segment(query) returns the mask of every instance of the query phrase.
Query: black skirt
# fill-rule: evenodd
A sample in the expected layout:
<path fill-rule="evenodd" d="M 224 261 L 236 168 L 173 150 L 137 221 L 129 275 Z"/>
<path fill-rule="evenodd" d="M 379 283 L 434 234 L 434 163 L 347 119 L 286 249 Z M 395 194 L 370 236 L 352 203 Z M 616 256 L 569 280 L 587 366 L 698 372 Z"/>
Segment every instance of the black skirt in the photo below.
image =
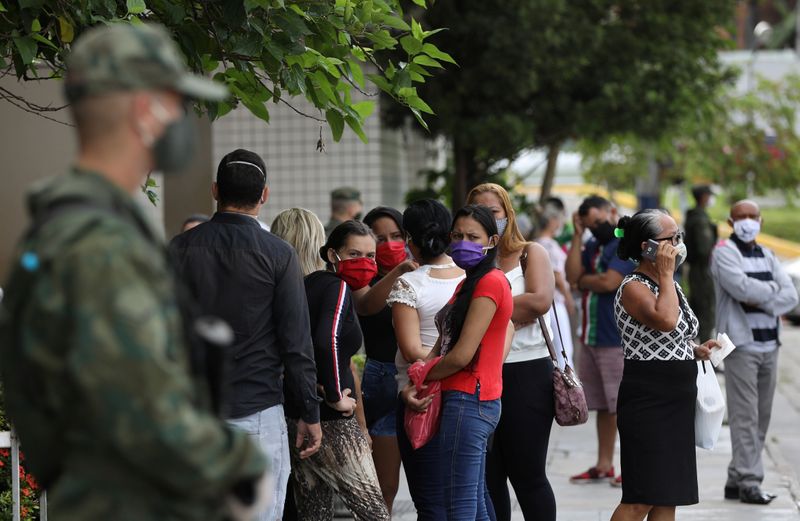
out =
<path fill-rule="evenodd" d="M 622 503 L 661 506 L 689 505 L 698 503 L 698 493 L 694 427 L 697 367 L 696 361 L 635 361 L 626 359 L 618 399 L 617 420 L 620 437 L 623 484 Z"/>

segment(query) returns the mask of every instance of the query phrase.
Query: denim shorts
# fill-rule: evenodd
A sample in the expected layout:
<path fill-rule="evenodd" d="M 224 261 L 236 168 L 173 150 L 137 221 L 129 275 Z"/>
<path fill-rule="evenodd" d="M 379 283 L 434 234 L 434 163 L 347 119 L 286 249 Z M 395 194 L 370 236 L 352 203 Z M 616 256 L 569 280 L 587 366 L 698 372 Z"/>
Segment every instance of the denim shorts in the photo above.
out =
<path fill-rule="evenodd" d="M 376 361 L 368 359 L 365 364 L 362 382 L 362 391 L 366 421 L 371 436 L 396 436 L 396 409 L 398 389 L 395 377 L 397 373 L 396 364 Z"/>

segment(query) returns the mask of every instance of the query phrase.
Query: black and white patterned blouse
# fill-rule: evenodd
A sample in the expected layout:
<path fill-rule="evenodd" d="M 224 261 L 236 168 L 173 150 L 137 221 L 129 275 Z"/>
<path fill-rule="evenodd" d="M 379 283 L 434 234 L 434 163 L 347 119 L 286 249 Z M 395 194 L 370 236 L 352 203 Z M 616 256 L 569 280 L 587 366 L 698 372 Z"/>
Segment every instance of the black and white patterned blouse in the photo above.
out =
<path fill-rule="evenodd" d="M 678 321 L 674 330 L 665 333 L 642 324 L 627 313 L 624 308 L 621 301 L 622 291 L 627 284 L 633 281 L 640 282 L 649 288 L 657 297 L 659 293 L 658 285 L 650 278 L 643 274 L 635 272 L 626 276 L 617 292 L 615 299 L 615 314 L 617 326 L 621 334 L 625 358 L 632 360 L 691 360 L 695 358 L 692 340 L 697 336 L 699 329 L 699 321 L 689 306 L 680 286 L 675 281 L 680 307 Z"/>

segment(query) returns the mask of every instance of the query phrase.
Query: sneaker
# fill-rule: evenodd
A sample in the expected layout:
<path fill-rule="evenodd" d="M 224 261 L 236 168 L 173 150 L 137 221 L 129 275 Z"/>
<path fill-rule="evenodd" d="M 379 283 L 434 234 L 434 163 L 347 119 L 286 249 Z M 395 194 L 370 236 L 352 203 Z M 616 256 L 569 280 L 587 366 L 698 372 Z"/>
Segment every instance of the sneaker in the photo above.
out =
<path fill-rule="evenodd" d="M 596 467 L 592 467 L 583 473 L 570 477 L 569 482 L 575 484 L 579 484 L 598 483 L 614 479 L 615 475 L 614 469 L 613 467 L 605 473 L 600 473 Z"/>
<path fill-rule="evenodd" d="M 612 487 L 618 488 L 622 488 L 622 476 L 621 474 L 609 482 Z"/>

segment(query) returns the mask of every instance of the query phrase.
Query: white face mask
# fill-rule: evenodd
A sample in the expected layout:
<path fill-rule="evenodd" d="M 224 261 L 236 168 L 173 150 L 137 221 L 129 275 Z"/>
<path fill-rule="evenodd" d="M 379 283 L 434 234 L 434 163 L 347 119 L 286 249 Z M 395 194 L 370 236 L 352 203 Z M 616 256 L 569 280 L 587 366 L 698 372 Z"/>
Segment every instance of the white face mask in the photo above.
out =
<path fill-rule="evenodd" d="M 503 218 L 501 219 L 496 219 L 496 225 L 498 230 L 498 234 L 501 238 L 502 237 L 506 228 L 508 224 L 508 218 Z"/>
<path fill-rule="evenodd" d="M 685 243 L 681 243 L 674 247 L 677 251 L 677 254 L 675 262 L 675 270 L 677 271 L 682 264 L 685 260 L 687 256 L 687 248 Z"/>
<path fill-rule="evenodd" d="M 760 232 L 761 226 L 760 220 L 748 219 L 734 221 L 733 228 L 736 235 L 739 239 L 746 243 L 750 243 L 754 241 Z"/>

